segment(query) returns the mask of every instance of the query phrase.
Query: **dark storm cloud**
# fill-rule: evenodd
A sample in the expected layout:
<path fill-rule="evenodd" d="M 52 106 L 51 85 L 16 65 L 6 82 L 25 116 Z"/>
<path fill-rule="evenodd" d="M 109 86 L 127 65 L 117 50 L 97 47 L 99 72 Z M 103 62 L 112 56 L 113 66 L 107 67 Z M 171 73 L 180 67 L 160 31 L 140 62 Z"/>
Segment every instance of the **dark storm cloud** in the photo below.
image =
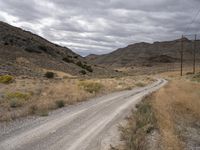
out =
<path fill-rule="evenodd" d="M 129 44 L 142 41 L 149 42 L 175 39 L 186 33 L 193 33 L 200 32 L 199 26 L 200 24 L 200 14 L 194 23 L 190 24 L 200 7 L 200 0 L 142 0 L 83 0 L 35 0 L 0 0 L 0 19 L 14 25 L 19 26 L 43 36 L 49 40 L 68 47 L 82 55 L 86 55 L 90 53 L 97 53 L 95 54 L 107 53 L 120 47 L 123 47 Z"/>

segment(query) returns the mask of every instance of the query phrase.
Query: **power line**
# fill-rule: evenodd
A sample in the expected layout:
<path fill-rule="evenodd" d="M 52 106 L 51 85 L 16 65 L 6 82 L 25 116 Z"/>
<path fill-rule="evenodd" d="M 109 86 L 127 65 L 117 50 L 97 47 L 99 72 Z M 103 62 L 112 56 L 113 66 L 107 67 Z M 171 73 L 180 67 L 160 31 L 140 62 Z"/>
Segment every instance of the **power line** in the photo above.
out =
<path fill-rule="evenodd" d="M 191 22 L 192 23 L 189 23 L 186 29 L 185 33 L 187 33 L 191 25 L 195 22 L 197 18 L 200 13 L 200 9 L 199 9 L 196 14 L 193 18 Z"/>

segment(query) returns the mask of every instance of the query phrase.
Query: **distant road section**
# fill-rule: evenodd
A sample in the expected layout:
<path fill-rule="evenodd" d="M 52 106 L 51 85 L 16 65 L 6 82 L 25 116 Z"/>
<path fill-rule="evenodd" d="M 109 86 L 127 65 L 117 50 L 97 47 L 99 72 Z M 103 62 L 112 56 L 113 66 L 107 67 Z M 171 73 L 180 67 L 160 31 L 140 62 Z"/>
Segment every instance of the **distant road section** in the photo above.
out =
<path fill-rule="evenodd" d="M 0 130 L 0 150 L 102 150 L 107 149 L 113 139 L 117 136 L 113 129 L 116 129 L 118 125 L 130 111 L 130 110 L 134 108 L 136 104 L 140 102 L 143 97 L 157 90 L 163 86 L 168 82 L 163 79 L 158 79 L 156 82 L 148 86 L 127 91 L 118 92 L 114 93 L 87 101 L 76 105 L 67 107 L 56 112 L 47 117 L 43 118 L 29 120 L 26 122 L 21 122 L 14 125 L 8 125 L 8 127 L 2 128 Z"/>

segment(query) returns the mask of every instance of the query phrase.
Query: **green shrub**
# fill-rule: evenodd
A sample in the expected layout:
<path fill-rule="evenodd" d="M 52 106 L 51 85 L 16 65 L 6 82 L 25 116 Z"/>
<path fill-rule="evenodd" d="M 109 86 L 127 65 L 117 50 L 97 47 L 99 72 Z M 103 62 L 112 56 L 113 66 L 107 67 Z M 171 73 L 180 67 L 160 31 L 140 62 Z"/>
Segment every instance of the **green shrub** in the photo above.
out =
<path fill-rule="evenodd" d="M 9 103 L 11 105 L 9 106 L 13 108 L 20 107 L 24 104 L 24 101 L 21 99 L 11 99 Z"/>
<path fill-rule="evenodd" d="M 80 88 L 81 87 L 86 91 L 90 93 L 96 93 L 100 91 L 103 87 L 103 85 L 101 83 L 89 81 L 81 81 L 79 84 Z"/>
<path fill-rule="evenodd" d="M 84 70 L 82 70 L 78 72 L 81 74 L 84 75 L 86 74 L 86 71 Z"/>
<path fill-rule="evenodd" d="M 9 45 L 9 43 L 7 42 L 5 42 L 4 45 Z"/>
<path fill-rule="evenodd" d="M 43 51 L 45 52 L 49 49 L 47 47 L 43 45 L 39 45 L 38 48 Z"/>
<path fill-rule="evenodd" d="M 83 68 L 83 65 L 81 61 L 79 61 L 75 64 L 78 66 L 82 68 Z"/>
<path fill-rule="evenodd" d="M 38 109 L 39 108 L 35 105 L 33 105 L 29 107 L 29 113 L 32 114 L 36 114 L 36 113 Z"/>
<path fill-rule="evenodd" d="M 146 84 L 142 82 L 138 82 L 137 84 L 136 82 L 136 86 L 140 87 L 144 87 L 145 85 Z"/>
<path fill-rule="evenodd" d="M 47 109 L 41 109 L 43 110 L 39 110 L 35 113 L 38 115 L 44 117 L 49 115 L 49 113 Z"/>
<path fill-rule="evenodd" d="M 61 108 L 65 106 L 65 102 L 63 100 L 59 100 L 54 103 L 56 104 L 57 108 Z"/>
<path fill-rule="evenodd" d="M 123 90 L 132 90 L 133 89 L 130 85 L 129 87 L 127 87 Z"/>
<path fill-rule="evenodd" d="M 192 81 L 195 81 L 200 82 L 200 73 L 195 74 L 192 78 Z"/>
<path fill-rule="evenodd" d="M 65 56 L 62 60 L 68 63 L 74 63 L 73 59 L 66 57 Z"/>
<path fill-rule="evenodd" d="M 40 53 L 38 54 L 42 53 L 41 50 L 40 51 L 37 47 L 33 46 L 32 47 L 30 46 L 28 47 L 27 48 L 26 46 L 25 51 L 32 53 Z"/>
<path fill-rule="evenodd" d="M 0 83 L 8 84 L 9 83 L 13 81 L 14 80 L 13 76 L 7 75 L 3 75 L 1 76 L 0 77 Z"/>
<path fill-rule="evenodd" d="M 46 72 L 45 75 L 46 78 L 54 78 L 54 73 L 52 72 Z"/>
<path fill-rule="evenodd" d="M 93 72 L 93 70 L 91 66 L 84 64 L 80 61 L 79 61 L 75 64 L 78 66 L 88 71 L 89 72 Z"/>
<path fill-rule="evenodd" d="M 18 92 L 15 92 L 11 93 L 7 93 L 6 95 L 6 99 L 9 101 L 10 107 L 16 108 L 14 107 L 20 107 L 26 103 L 26 102 L 30 97 L 30 95 L 28 94 Z"/>
<path fill-rule="evenodd" d="M 187 72 L 186 75 L 191 75 L 195 73 L 192 72 Z"/>
<path fill-rule="evenodd" d="M 119 128 L 121 132 L 121 138 L 124 143 L 125 143 L 124 148 L 128 150 L 141 149 L 146 149 L 144 142 L 145 141 L 145 137 L 157 128 L 157 124 L 154 112 L 152 109 L 152 105 L 150 101 L 151 100 L 151 96 L 147 96 L 140 104 L 137 104 L 137 112 L 133 111 L 131 116 L 127 118 L 127 125 L 125 126 L 119 126 Z"/>
<path fill-rule="evenodd" d="M 91 66 L 85 65 L 84 64 L 84 68 L 89 72 L 93 72 L 93 70 Z"/>

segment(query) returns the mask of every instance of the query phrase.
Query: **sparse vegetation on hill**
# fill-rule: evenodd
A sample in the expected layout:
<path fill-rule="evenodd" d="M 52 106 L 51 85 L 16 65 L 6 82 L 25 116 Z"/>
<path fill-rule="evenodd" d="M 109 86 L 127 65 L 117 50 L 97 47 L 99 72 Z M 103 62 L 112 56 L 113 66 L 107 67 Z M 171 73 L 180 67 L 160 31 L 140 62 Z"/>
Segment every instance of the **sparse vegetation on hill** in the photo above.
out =
<path fill-rule="evenodd" d="M 0 64 L 7 62 L 13 65 L 7 66 L 0 66 L 1 72 L 15 76 L 20 76 L 20 75 L 32 77 L 43 77 L 43 72 L 41 72 L 41 69 L 54 70 L 61 71 L 72 75 L 73 76 L 79 76 L 83 74 L 82 70 L 85 70 L 89 76 L 107 76 L 115 72 L 113 70 L 109 70 L 104 68 L 95 66 L 91 64 L 83 57 L 75 53 L 66 47 L 59 46 L 48 41 L 41 37 L 31 33 L 2 22 L 0 22 Z M 29 61 L 29 63 L 17 63 L 18 58 L 23 58 Z"/>
<path fill-rule="evenodd" d="M 94 64 L 108 67 L 112 68 L 129 67 L 139 67 L 143 66 L 150 67 L 155 66 L 157 67 L 162 65 L 166 67 L 170 65 L 171 64 L 176 63 L 180 61 L 180 45 L 181 39 L 176 39 L 178 40 L 170 41 L 159 42 L 149 43 L 144 43 L 144 42 L 132 44 L 126 47 L 117 49 L 117 50 L 112 52 L 108 54 L 100 55 L 90 55 L 86 57 L 88 61 L 89 61 Z M 193 43 L 189 40 L 185 38 L 184 45 L 184 61 L 188 61 L 188 60 L 192 61 L 192 49 L 191 47 Z M 200 49 L 200 41 L 197 41 L 197 49 Z M 200 52 L 196 53 L 198 59 L 200 55 Z M 199 63 L 200 59 L 197 60 Z"/>

